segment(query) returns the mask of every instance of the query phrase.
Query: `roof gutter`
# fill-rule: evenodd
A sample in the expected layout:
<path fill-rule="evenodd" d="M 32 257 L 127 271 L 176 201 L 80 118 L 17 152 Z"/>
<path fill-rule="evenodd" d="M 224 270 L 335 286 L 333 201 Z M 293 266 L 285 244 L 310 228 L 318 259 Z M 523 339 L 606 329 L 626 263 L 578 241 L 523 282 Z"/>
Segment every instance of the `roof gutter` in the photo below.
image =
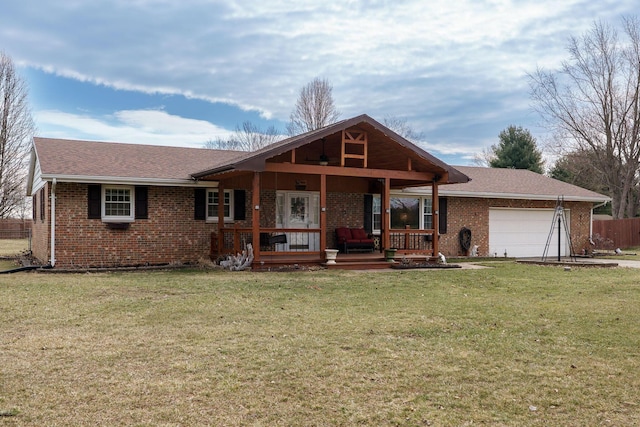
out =
<path fill-rule="evenodd" d="M 451 191 L 446 190 L 446 184 L 440 187 L 439 192 L 440 196 L 476 198 L 494 198 L 503 199 L 507 198 L 511 199 L 532 200 L 557 200 L 558 196 L 556 195 L 536 195 L 530 194 L 508 193 L 479 192 Z M 610 201 L 610 198 L 583 197 L 577 196 L 564 196 L 564 201 L 577 202 L 585 202 L 600 203 L 604 204 Z M 422 191 L 420 188 L 405 188 L 402 192 L 409 193 L 430 194 L 432 189 L 422 187 Z"/>
<path fill-rule="evenodd" d="M 229 165 L 217 168 L 216 168 L 201 172 L 195 173 L 191 175 L 192 179 L 197 180 L 206 176 L 225 172 L 231 171 L 235 169 L 235 165 Z"/>
<path fill-rule="evenodd" d="M 127 177 L 93 176 L 68 175 L 54 174 L 44 174 L 40 177 L 43 181 L 56 180 L 59 182 L 65 182 L 95 184 L 128 185 L 143 185 L 166 186 L 189 187 L 199 186 L 208 187 L 214 187 L 218 185 L 215 181 L 199 182 L 192 179 L 168 179 L 146 178 Z"/>

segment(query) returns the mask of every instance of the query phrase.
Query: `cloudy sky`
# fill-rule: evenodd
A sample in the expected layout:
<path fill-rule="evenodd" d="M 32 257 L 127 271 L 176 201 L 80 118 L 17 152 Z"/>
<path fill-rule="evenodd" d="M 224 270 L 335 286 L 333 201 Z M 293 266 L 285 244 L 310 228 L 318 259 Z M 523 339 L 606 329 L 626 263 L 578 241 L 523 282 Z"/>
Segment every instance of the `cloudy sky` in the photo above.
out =
<path fill-rule="evenodd" d="M 0 17 L 0 49 L 11 57 L 30 88 L 30 100 L 40 136 L 199 147 L 208 140 L 223 137 L 244 121 L 284 130 L 301 87 L 317 76 L 331 81 L 335 103 L 345 119 L 364 113 L 380 121 L 387 117 L 401 118 L 424 137 L 420 144 L 436 156 L 453 164 L 470 164 L 475 154 L 497 142 L 499 132 L 511 124 L 526 127 L 542 142 L 544 135 L 537 115 L 531 111 L 527 75 L 538 67 L 556 68 L 566 56 L 567 38 L 585 33 L 596 20 L 618 25 L 622 15 L 638 14 L 638 0 L 338 0 L 243 0 L 59 0 L 4 0 Z"/>

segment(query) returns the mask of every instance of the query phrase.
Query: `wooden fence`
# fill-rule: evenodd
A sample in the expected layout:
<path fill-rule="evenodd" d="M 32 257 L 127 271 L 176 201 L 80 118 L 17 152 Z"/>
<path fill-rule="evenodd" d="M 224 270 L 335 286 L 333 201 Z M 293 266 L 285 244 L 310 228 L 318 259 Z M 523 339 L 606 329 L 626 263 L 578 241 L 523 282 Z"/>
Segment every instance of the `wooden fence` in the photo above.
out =
<path fill-rule="evenodd" d="M 640 246 L 640 218 L 625 218 L 627 219 L 609 220 L 593 220 L 593 239 L 597 247 L 604 249 L 612 249 L 619 248 L 623 249 Z"/>

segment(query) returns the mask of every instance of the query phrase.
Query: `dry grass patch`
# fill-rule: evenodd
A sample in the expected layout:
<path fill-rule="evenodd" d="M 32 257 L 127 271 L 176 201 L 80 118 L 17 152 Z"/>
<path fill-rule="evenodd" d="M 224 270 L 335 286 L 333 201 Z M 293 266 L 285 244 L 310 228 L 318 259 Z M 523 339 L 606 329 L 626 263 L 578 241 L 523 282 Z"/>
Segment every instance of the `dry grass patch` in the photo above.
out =
<path fill-rule="evenodd" d="M 632 425 L 640 423 L 636 393 L 640 386 L 640 297 L 635 270 L 559 269 L 502 262 L 487 270 L 408 271 L 365 273 L 330 271 L 287 273 L 171 272 L 66 275 L 20 274 L 0 278 L 0 411 L 11 415 L 0 418 L 2 425 L 482 425 Z"/>
<path fill-rule="evenodd" d="M 23 252 L 28 250 L 29 246 L 29 242 L 28 239 L 0 239 L 0 256 L 16 256 Z"/>

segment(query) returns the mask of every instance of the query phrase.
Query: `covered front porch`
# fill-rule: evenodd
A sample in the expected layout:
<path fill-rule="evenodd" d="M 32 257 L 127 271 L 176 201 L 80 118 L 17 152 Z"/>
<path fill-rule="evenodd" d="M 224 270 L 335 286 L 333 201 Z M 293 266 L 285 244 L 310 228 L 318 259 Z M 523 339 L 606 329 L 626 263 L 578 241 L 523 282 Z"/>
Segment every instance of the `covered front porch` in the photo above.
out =
<path fill-rule="evenodd" d="M 215 201 L 207 208 L 217 210 L 217 218 L 228 218 L 232 203 L 229 191 L 242 189 L 244 200 L 233 200 L 236 209 L 244 211 L 241 220 L 219 221 L 211 237 L 211 257 L 241 252 L 248 243 L 252 243 L 255 269 L 268 264 L 323 264 L 326 260 L 326 249 L 338 248 L 335 230 L 340 227 L 363 230 L 376 245 L 364 248 L 375 257 L 382 258 L 384 249 L 397 248 L 397 256 L 410 255 L 432 257 L 438 254 L 438 227 L 440 210 L 438 192 L 439 185 L 455 182 L 466 182 L 468 178 L 367 116 L 361 116 L 282 141 L 238 159 L 234 162 L 194 175 L 194 179 L 213 182 L 211 201 Z M 391 203 L 403 199 L 391 195 L 403 188 L 432 186 L 430 198 L 408 207 Z"/>
<path fill-rule="evenodd" d="M 326 245 L 323 249 L 319 243 L 323 229 L 302 229 L 260 228 L 259 246 L 253 245 L 253 228 L 225 227 L 219 232 L 212 233 L 211 257 L 214 259 L 221 255 L 239 253 L 245 249 L 247 243 L 252 243 L 254 250 L 254 264 L 259 265 L 324 264 L 326 260 L 326 249 L 333 249 Z M 386 261 L 385 249 L 391 248 L 395 249 L 394 257 L 408 257 L 434 258 L 437 253 L 437 242 L 433 243 L 435 230 L 417 230 L 405 229 L 397 230 L 389 229 L 391 244 L 386 248 L 381 245 L 382 237 L 373 234 L 374 246 L 372 250 L 359 250 L 348 253 L 341 251 L 337 256 L 342 265 L 346 264 L 372 264 L 379 262 Z M 382 263 L 381 268 L 386 266 Z"/>

